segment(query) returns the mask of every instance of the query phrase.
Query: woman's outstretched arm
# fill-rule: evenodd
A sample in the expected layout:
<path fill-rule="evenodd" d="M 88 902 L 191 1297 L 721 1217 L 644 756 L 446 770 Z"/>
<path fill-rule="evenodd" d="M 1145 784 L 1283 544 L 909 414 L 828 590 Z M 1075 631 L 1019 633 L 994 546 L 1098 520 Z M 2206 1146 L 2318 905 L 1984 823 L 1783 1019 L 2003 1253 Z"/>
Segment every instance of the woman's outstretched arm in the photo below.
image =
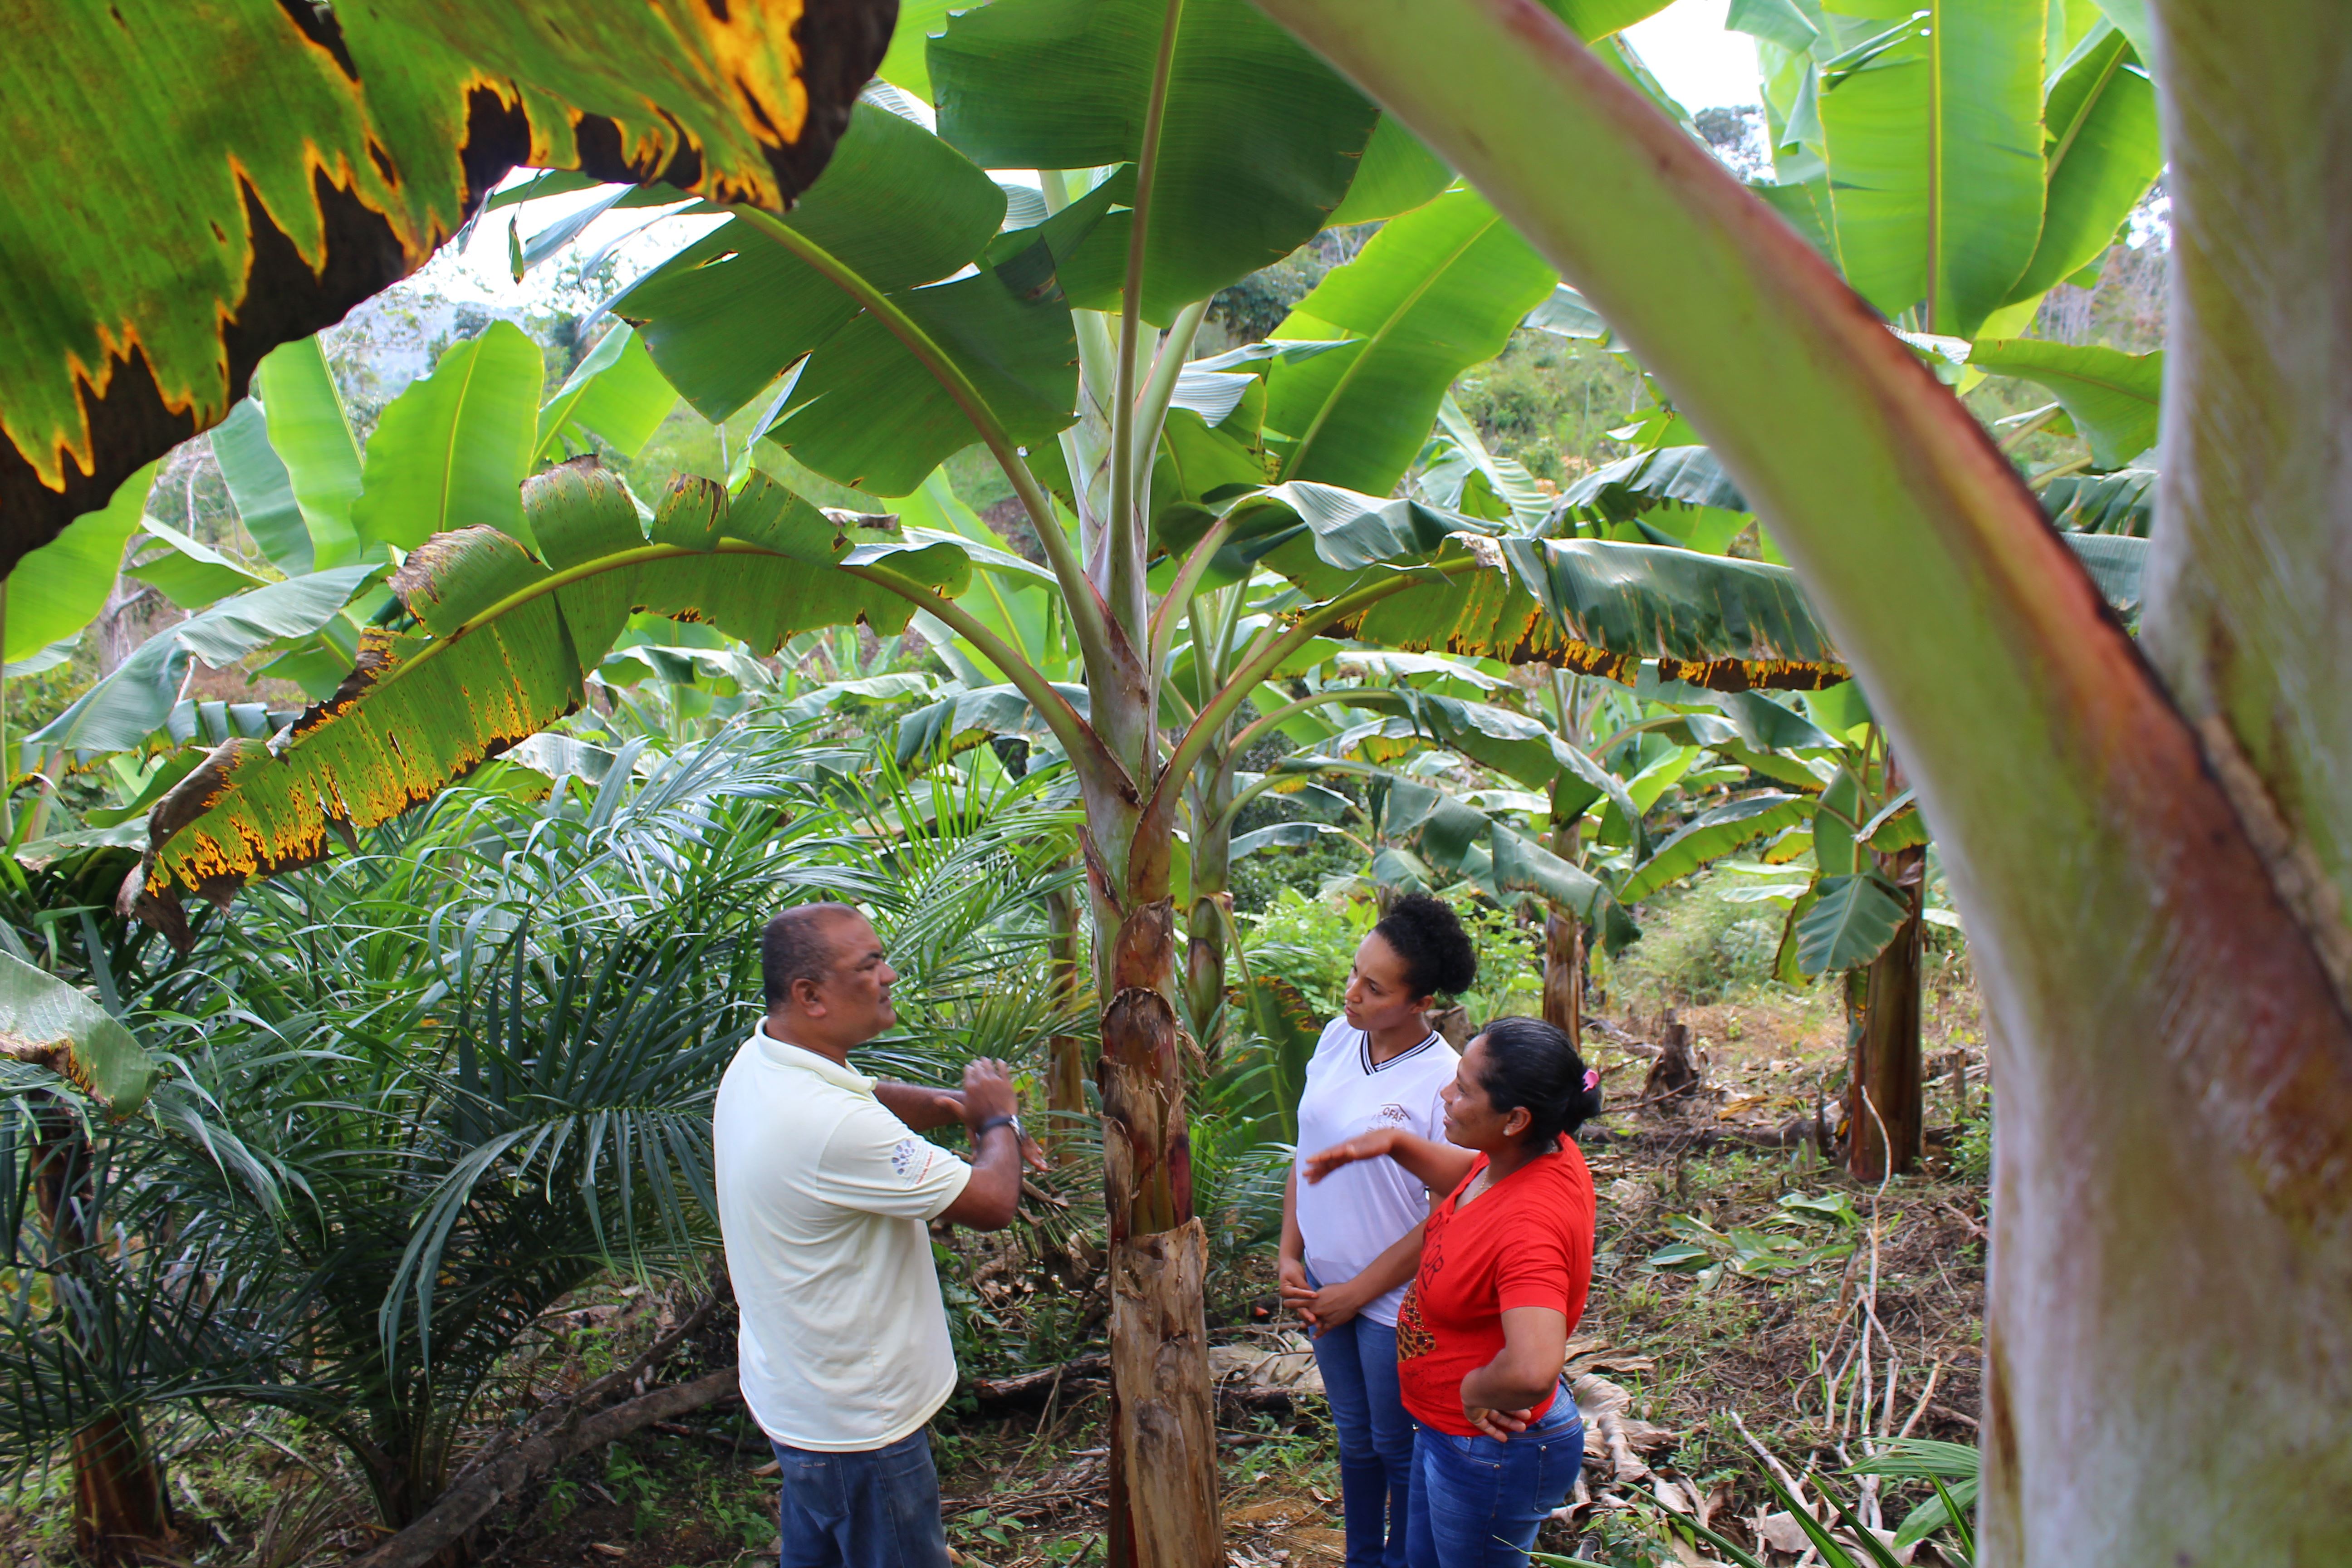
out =
<path fill-rule="evenodd" d="M 1359 1161 L 1384 1157 L 1393 1159 L 1439 1197 L 1450 1193 L 1469 1173 L 1477 1157 L 1477 1152 L 1434 1141 L 1396 1129 L 1384 1129 L 1363 1134 L 1308 1156 L 1304 1163 L 1304 1173 L 1309 1184 L 1318 1182 L 1336 1169 Z"/>

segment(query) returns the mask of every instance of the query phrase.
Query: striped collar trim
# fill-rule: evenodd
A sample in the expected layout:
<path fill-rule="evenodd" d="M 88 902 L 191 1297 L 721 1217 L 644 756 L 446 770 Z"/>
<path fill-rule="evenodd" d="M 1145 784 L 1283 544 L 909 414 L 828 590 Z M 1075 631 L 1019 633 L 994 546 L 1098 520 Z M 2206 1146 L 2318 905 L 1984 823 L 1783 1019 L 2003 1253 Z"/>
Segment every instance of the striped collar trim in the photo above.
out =
<path fill-rule="evenodd" d="M 1360 1031 L 1359 1045 L 1359 1058 L 1361 1068 L 1368 1077 L 1418 1056 L 1440 1043 L 1441 1036 L 1433 1029 L 1421 1042 L 1382 1062 L 1374 1063 L 1370 1054 L 1369 1032 Z"/>

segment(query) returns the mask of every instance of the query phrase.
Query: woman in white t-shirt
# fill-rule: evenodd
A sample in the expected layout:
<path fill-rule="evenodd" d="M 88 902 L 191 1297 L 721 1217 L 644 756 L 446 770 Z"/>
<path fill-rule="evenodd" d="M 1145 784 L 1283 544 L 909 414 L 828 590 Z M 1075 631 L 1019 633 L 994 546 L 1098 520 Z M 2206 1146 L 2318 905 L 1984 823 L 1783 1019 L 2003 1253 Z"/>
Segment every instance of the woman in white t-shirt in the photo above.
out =
<path fill-rule="evenodd" d="M 1282 1299 L 1308 1326 L 1339 1442 L 1347 1568 L 1402 1568 L 1414 1430 L 1399 1394 L 1395 1326 L 1399 1303 L 1418 1266 L 1429 1197 L 1422 1185 L 1391 1160 L 1347 1164 L 1313 1185 L 1299 1183 L 1296 1163 L 1286 1190 L 1279 1272 Z M 1444 1139 L 1440 1090 L 1455 1078 L 1458 1055 L 1428 1024 L 1434 997 L 1460 994 L 1475 981 L 1475 953 L 1452 907 L 1434 898 L 1415 893 L 1399 900 L 1359 945 L 1346 991 L 1344 1015 L 1327 1025 L 1309 1064 L 1297 1117 L 1299 1151 L 1313 1152 L 1381 1128 L 1396 1128 L 1433 1141 Z"/>

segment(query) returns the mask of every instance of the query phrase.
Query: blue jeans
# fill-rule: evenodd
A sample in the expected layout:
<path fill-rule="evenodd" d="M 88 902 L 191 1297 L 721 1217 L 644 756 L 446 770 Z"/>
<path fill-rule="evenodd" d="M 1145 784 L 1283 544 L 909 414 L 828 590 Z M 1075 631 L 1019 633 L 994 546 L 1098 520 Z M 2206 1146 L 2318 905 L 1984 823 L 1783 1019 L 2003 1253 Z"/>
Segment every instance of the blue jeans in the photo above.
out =
<path fill-rule="evenodd" d="M 1345 1568 L 1406 1568 L 1405 1530 L 1414 1438 L 1413 1423 L 1400 1401 L 1395 1328 L 1359 1316 L 1318 1336 L 1312 1342 L 1338 1436 L 1346 1543 Z"/>
<path fill-rule="evenodd" d="M 780 1568 L 945 1568 L 949 1562 L 937 1477 L 926 1430 L 919 1429 L 906 1438 L 872 1451 L 834 1452 L 793 1448 L 771 1440 L 782 1482 Z"/>
<path fill-rule="evenodd" d="M 1486 1436 L 1457 1437 L 1418 1422 L 1408 1520 L 1407 1561 L 1411 1568 L 1524 1568 L 1540 1524 L 1573 1490 L 1584 1449 L 1584 1432 L 1573 1399 L 1563 1389 L 1544 1419 L 1504 1442 Z"/>

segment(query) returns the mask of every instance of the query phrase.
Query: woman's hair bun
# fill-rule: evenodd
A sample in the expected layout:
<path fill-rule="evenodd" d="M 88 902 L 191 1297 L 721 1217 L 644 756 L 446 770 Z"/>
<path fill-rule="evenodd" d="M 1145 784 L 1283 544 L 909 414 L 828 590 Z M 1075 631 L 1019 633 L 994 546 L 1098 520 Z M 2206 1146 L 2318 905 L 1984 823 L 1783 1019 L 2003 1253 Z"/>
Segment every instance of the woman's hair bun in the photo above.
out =
<path fill-rule="evenodd" d="M 1500 1113 L 1525 1107 L 1532 1119 L 1522 1142 L 1530 1146 L 1549 1146 L 1563 1133 L 1573 1134 L 1583 1122 L 1601 1112 L 1602 1098 L 1597 1080 L 1561 1029 L 1532 1017 L 1507 1016 L 1491 1020 L 1477 1034 L 1486 1040 L 1486 1067 L 1482 1081 L 1491 1105 Z"/>
<path fill-rule="evenodd" d="M 1372 928 L 1403 963 L 1407 984 L 1414 995 L 1459 995 L 1475 983 L 1478 969 L 1475 952 L 1452 905 L 1427 893 L 1410 893 L 1397 900 Z"/>

